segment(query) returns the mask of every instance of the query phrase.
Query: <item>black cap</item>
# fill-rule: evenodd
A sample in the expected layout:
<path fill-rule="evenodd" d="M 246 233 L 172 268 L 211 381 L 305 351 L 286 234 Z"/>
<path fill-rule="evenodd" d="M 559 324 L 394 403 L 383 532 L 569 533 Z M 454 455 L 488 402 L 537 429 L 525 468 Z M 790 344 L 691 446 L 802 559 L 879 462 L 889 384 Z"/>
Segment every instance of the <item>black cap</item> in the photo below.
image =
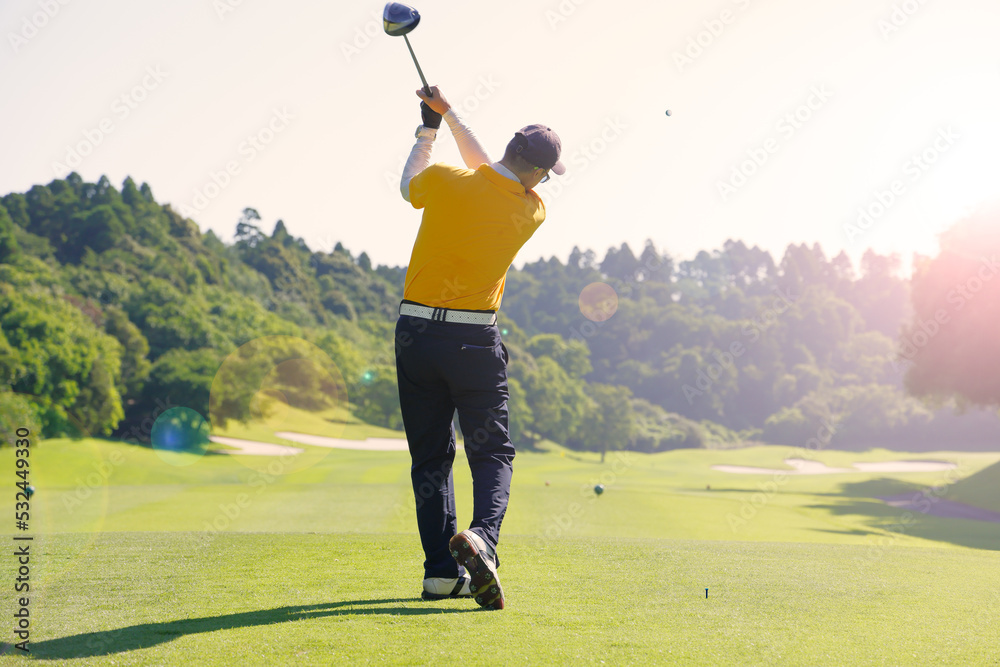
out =
<path fill-rule="evenodd" d="M 565 166 L 559 161 L 561 150 L 561 143 L 557 134 L 549 127 L 538 124 L 534 124 L 525 127 L 518 131 L 508 145 L 508 150 L 512 150 L 528 162 L 537 167 L 549 170 L 560 176 L 565 173 Z"/>

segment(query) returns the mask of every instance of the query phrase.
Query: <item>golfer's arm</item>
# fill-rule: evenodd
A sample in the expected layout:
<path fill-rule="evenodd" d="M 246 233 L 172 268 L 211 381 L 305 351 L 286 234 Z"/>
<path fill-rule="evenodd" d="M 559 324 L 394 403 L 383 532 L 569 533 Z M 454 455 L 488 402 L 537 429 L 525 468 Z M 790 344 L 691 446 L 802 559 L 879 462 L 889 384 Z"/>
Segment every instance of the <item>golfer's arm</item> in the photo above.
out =
<path fill-rule="evenodd" d="M 467 167 L 471 169 L 477 169 L 482 163 L 491 164 L 491 160 L 473 132 L 451 108 L 443 116 L 450 128 L 455 139 L 462 157 Z"/>
<path fill-rule="evenodd" d="M 411 179 L 422 171 L 430 164 L 430 160 L 434 139 L 437 133 L 433 131 L 428 135 L 418 137 L 404 166 L 401 179 L 400 188 L 403 199 L 408 202 L 410 201 L 409 194 L 409 186 Z"/>

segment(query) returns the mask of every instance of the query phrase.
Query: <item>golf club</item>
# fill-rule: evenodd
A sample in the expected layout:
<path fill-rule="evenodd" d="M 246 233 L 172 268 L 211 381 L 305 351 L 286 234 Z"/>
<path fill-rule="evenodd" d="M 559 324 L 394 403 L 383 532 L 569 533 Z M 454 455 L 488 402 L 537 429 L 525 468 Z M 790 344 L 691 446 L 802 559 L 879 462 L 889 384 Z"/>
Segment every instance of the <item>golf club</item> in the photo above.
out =
<path fill-rule="evenodd" d="M 430 89 L 406 35 L 418 26 L 420 19 L 419 12 L 414 8 L 402 3 L 391 2 L 386 4 L 383 12 L 384 30 L 389 36 L 403 36 L 413 61 L 423 84 L 423 90 L 429 97 L 431 94 Z"/>

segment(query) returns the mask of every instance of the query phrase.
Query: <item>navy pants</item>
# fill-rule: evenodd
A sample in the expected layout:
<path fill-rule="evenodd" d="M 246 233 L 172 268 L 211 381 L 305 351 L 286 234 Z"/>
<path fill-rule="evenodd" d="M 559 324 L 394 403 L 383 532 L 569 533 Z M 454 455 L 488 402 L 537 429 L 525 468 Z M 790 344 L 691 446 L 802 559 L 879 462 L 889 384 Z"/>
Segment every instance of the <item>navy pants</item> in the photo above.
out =
<path fill-rule="evenodd" d="M 411 458 L 411 477 L 415 498 L 418 528 L 425 557 L 425 577 L 456 577 L 459 573 L 458 565 L 450 555 L 448 542 L 458 532 L 452 470 L 456 449 L 453 415 L 457 408 L 473 482 L 473 515 L 470 527 L 495 548 L 508 502 L 515 450 L 509 439 L 508 420 L 507 352 L 501 341 L 498 326 L 439 322 L 401 315 L 396 326 L 396 367 L 401 410 Z"/>

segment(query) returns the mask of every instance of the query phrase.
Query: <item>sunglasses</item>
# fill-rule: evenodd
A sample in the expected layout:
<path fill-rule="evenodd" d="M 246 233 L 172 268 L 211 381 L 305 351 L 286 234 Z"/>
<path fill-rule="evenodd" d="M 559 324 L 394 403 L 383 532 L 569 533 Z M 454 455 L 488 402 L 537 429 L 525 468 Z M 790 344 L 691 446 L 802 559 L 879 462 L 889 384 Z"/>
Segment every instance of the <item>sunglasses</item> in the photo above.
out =
<path fill-rule="evenodd" d="M 538 167 L 535 167 L 536 170 L 541 170 L 545 172 L 545 174 L 540 181 L 540 183 L 544 183 L 548 181 L 550 179 L 549 170 Z"/>

